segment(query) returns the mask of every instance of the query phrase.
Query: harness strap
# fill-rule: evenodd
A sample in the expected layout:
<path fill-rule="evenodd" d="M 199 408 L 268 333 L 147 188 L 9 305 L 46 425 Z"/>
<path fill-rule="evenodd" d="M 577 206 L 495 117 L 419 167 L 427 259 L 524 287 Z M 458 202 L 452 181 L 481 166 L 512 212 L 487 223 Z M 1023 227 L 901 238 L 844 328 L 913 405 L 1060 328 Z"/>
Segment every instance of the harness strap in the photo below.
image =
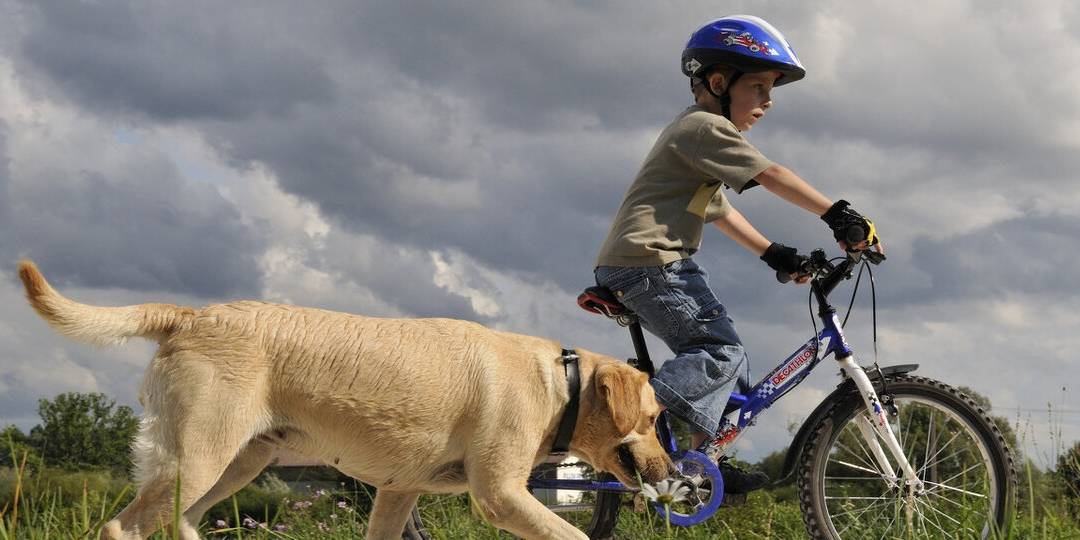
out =
<path fill-rule="evenodd" d="M 557 454 L 564 455 L 568 453 L 570 442 L 575 430 L 580 402 L 579 396 L 580 392 L 580 376 L 579 357 L 573 349 L 562 349 L 562 357 L 570 399 L 564 411 L 555 440 L 552 446 L 551 454 Z"/>

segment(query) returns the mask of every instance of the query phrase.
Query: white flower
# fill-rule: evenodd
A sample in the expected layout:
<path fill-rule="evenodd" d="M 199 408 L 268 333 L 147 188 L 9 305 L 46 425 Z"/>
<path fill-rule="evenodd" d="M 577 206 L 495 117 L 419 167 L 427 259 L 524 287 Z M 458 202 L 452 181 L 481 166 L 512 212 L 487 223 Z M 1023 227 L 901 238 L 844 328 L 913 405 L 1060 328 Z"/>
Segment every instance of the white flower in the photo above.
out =
<path fill-rule="evenodd" d="M 677 502 L 685 501 L 687 495 L 690 491 L 690 487 L 684 484 L 682 481 L 673 479 L 666 479 L 654 484 L 642 484 L 641 492 L 648 500 L 658 502 L 664 505 L 670 505 Z"/>

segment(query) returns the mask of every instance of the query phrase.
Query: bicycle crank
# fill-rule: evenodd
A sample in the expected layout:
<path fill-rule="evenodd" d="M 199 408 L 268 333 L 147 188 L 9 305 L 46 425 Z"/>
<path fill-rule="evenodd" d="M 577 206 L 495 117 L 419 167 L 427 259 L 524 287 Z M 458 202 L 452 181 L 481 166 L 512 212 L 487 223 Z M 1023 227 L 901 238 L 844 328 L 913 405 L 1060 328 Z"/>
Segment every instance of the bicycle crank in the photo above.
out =
<path fill-rule="evenodd" d="M 677 471 L 670 479 L 668 493 L 659 493 L 658 500 L 652 501 L 652 506 L 663 519 L 670 519 L 671 524 L 684 527 L 694 526 L 713 516 L 723 501 L 723 479 L 717 464 L 705 454 L 692 450 L 675 453 L 672 457 Z"/>

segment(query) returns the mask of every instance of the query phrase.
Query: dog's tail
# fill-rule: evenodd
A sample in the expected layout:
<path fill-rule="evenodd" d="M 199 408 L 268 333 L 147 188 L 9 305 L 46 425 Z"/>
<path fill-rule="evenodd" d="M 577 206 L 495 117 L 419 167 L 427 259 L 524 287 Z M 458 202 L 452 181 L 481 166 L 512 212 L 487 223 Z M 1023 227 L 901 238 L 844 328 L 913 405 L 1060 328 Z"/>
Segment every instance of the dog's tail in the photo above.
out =
<path fill-rule="evenodd" d="M 194 316 L 194 309 L 166 304 L 146 304 L 118 307 L 100 307 L 81 304 L 64 297 L 52 288 L 33 262 L 23 259 L 19 264 L 19 275 L 25 287 L 28 301 L 45 321 L 60 333 L 69 337 L 100 345 L 121 344 L 129 337 L 136 336 L 159 340 L 171 333 L 187 320 Z"/>

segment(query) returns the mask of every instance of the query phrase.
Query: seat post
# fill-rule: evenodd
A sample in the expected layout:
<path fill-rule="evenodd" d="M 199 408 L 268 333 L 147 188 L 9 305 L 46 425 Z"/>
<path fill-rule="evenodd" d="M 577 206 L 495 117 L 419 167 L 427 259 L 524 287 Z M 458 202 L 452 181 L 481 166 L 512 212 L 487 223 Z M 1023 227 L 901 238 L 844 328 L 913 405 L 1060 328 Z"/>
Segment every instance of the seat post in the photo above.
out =
<path fill-rule="evenodd" d="M 636 320 L 629 325 L 629 329 L 637 358 L 639 369 L 646 372 L 650 377 L 654 376 L 655 372 L 654 366 L 649 355 L 641 326 L 639 321 Z"/>

